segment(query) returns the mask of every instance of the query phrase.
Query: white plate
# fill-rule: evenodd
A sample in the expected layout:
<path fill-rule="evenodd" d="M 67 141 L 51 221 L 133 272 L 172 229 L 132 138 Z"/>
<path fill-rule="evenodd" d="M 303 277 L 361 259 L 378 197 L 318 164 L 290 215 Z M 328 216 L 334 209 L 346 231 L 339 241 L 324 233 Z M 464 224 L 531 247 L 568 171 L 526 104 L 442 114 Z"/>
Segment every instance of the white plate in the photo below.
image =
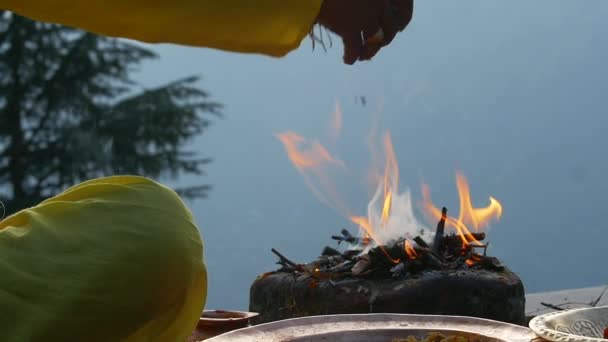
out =
<path fill-rule="evenodd" d="M 606 342 L 607 340 L 602 338 L 604 329 L 608 328 L 608 305 L 602 307 L 588 308 L 559 311 L 537 316 L 531 320 L 529 326 L 535 333 L 547 340 L 557 342 Z"/>
<path fill-rule="evenodd" d="M 456 334 L 479 337 L 481 341 L 496 342 L 528 342 L 537 337 L 532 331 L 524 327 L 490 320 L 467 317 L 396 314 L 362 314 L 358 315 L 334 315 L 297 318 L 263 324 L 242 329 L 227 333 L 208 340 L 210 342 L 305 342 L 330 341 L 334 342 L 347 341 L 351 342 L 366 341 L 383 341 L 390 342 L 394 338 L 407 338 L 409 334 L 421 338 L 432 332 L 443 332 L 447 334 Z"/>

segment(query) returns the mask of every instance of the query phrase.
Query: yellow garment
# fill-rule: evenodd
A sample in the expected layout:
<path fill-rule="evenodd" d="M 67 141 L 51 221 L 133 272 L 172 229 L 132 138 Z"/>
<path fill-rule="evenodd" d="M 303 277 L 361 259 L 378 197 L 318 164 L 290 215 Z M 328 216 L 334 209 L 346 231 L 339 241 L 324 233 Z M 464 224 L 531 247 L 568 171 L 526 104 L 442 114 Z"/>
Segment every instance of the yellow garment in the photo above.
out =
<path fill-rule="evenodd" d="M 207 286 L 206 270 L 203 261 L 203 248 L 201 239 L 190 212 L 174 191 L 145 178 L 130 176 L 118 176 L 88 181 L 67 190 L 63 193 L 36 206 L 19 212 L 0 222 L 0 342 L 19 341 L 157 341 L 162 342 L 185 341 L 194 329 L 205 303 Z"/>
<path fill-rule="evenodd" d="M 83 29 L 103 35 L 129 38 L 152 43 L 172 43 L 207 47 L 239 52 L 259 53 L 274 56 L 282 56 L 299 46 L 301 41 L 311 29 L 319 12 L 323 0 L 0 0 L 0 9 L 7 9 L 36 20 L 58 23 Z"/>

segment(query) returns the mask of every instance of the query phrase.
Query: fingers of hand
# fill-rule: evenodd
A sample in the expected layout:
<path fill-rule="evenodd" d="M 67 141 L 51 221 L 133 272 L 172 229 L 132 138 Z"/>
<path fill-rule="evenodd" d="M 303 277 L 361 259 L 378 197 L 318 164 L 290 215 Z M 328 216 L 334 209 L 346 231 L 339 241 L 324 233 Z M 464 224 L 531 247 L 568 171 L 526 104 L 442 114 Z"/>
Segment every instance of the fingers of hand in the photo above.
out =
<path fill-rule="evenodd" d="M 390 0 L 390 7 L 394 13 L 398 23 L 398 30 L 401 31 L 405 29 L 411 20 L 413 15 L 413 0 Z"/>
<path fill-rule="evenodd" d="M 342 36 L 344 44 L 344 62 L 347 64 L 353 64 L 358 60 L 368 60 L 375 56 L 382 47 L 390 44 L 398 32 L 404 30 L 411 20 L 413 12 L 413 0 L 370 0 L 356 1 L 350 0 L 352 4 L 358 4 L 361 6 L 355 11 L 360 16 L 355 16 L 354 25 L 347 28 L 333 30 Z M 360 27 L 359 31 L 355 28 Z"/>
<path fill-rule="evenodd" d="M 367 43 L 363 48 L 359 59 L 362 60 L 368 60 L 374 57 L 379 51 L 383 46 L 383 44 L 381 43 Z"/>
<path fill-rule="evenodd" d="M 390 44 L 400 29 L 400 13 L 393 4 L 396 0 L 370 0 L 382 6 L 376 9 L 376 17 L 367 21 L 364 30 L 364 45 L 361 53 L 360 60 L 368 60 L 373 58 L 383 46 Z"/>
<path fill-rule="evenodd" d="M 413 12 L 413 0 L 387 0 L 386 4 L 380 17 L 380 24 L 381 28 L 384 33 L 384 38 L 382 46 L 390 44 L 398 32 L 404 30 L 411 20 Z"/>
<path fill-rule="evenodd" d="M 362 38 L 360 32 L 353 32 L 342 35 L 344 47 L 344 54 L 343 58 L 345 64 L 353 64 L 360 58 L 362 51 L 363 46 L 362 43 Z"/>
<path fill-rule="evenodd" d="M 366 21 L 363 24 L 362 37 L 363 44 L 360 55 L 359 60 L 368 60 L 375 56 L 384 44 L 385 38 L 385 33 L 381 25 L 381 13 L 379 9 L 378 16 L 368 17 Z"/>
<path fill-rule="evenodd" d="M 384 46 L 384 37 L 383 30 L 379 29 L 374 35 L 367 38 L 365 37 L 370 36 L 361 31 L 359 34 L 349 34 L 343 38 L 345 50 L 344 55 L 344 61 L 348 64 L 352 64 L 358 60 L 368 60 L 375 56 L 380 49 Z"/>
<path fill-rule="evenodd" d="M 403 31 L 407 26 L 411 20 L 413 13 L 413 0 L 388 0 L 386 6 L 385 6 L 380 18 L 381 25 L 385 33 L 385 45 L 390 44 L 398 32 Z"/>
<path fill-rule="evenodd" d="M 381 26 L 384 33 L 384 41 L 383 39 L 384 46 L 390 44 L 398 32 L 399 30 L 399 24 L 396 16 L 394 11 L 390 7 L 386 7 L 384 12 L 380 19 Z"/>

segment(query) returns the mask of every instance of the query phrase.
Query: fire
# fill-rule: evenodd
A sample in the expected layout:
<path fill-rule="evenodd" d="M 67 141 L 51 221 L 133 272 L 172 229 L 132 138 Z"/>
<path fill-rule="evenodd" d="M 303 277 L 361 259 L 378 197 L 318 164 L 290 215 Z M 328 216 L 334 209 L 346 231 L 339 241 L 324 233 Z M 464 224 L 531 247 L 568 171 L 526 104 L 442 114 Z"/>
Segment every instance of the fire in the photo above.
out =
<path fill-rule="evenodd" d="M 390 133 L 387 132 L 384 137 L 384 145 L 386 157 L 386 162 L 384 172 L 383 187 L 384 185 L 384 197 L 386 198 L 390 191 L 391 185 L 398 186 L 399 180 L 399 170 L 397 161 L 395 155 L 394 149 L 392 143 L 392 139 Z"/>
<path fill-rule="evenodd" d="M 471 257 L 464 262 L 470 267 L 474 266 L 475 264 L 481 261 L 480 257 L 475 255 L 471 255 Z"/>
<path fill-rule="evenodd" d="M 379 241 L 381 241 L 375 236 L 375 232 L 373 228 L 366 217 L 351 216 L 351 221 L 356 224 L 365 231 L 365 235 L 372 239 L 379 246 L 382 251 L 392 263 L 397 264 L 400 262 L 400 259 L 396 259 L 391 256 L 382 245 Z M 366 243 L 363 244 L 366 245 Z"/>
<path fill-rule="evenodd" d="M 392 194 L 390 190 L 389 190 L 387 194 L 385 196 L 384 203 L 382 211 L 382 215 L 381 220 L 383 226 L 385 225 L 389 218 L 390 214 L 390 210 L 392 198 Z"/>
<path fill-rule="evenodd" d="M 276 136 L 282 142 L 288 156 L 292 163 L 304 178 L 306 184 L 317 198 L 323 203 L 346 216 L 350 216 L 350 211 L 344 206 L 339 194 L 333 185 L 333 183 L 326 173 L 326 168 L 331 167 L 345 168 L 344 162 L 332 156 L 329 152 L 320 142 L 308 140 L 292 131 L 283 132 Z"/>
<path fill-rule="evenodd" d="M 288 131 L 284 133 L 278 134 L 278 139 L 283 143 L 287 153 L 294 166 L 300 170 L 318 167 L 326 163 L 343 165 L 343 163 L 331 156 L 327 149 L 317 141 L 310 142 L 310 148 L 307 150 L 300 150 L 298 147 L 309 142 L 306 139 L 296 133 Z"/>
<path fill-rule="evenodd" d="M 418 254 L 417 253 L 411 244 L 408 240 L 406 240 L 404 246 L 408 258 L 413 260 L 418 258 Z"/>
<path fill-rule="evenodd" d="M 468 183 L 465 177 L 461 172 L 456 172 L 456 181 L 460 205 L 460 210 L 458 218 L 447 217 L 446 224 L 456 229 L 464 244 L 480 244 L 471 233 L 469 226 L 478 231 L 488 225 L 492 219 L 500 219 L 503 209 L 501 203 L 492 197 L 490 197 L 490 204 L 484 208 L 474 208 L 471 202 L 470 191 Z M 439 220 L 442 215 L 441 211 L 432 203 L 430 195 L 430 189 L 427 185 L 423 185 L 422 189 L 423 197 L 423 207 L 434 219 Z"/>
<path fill-rule="evenodd" d="M 456 175 L 457 186 L 460 204 L 460 213 L 458 221 L 463 222 L 470 222 L 474 229 L 477 231 L 486 226 L 494 218 L 499 219 L 502 214 L 502 205 L 497 200 L 492 197 L 489 198 L 490 204 L 485 208 L 481 208 L 477 209 L 472 207 L 468 182 L 462 173 L 458 172 Z"/>
<path fill-rule="evenodd" d="M 386 162 L 384 170 L 383 185 L 383 197 L 384 199 L 381 219 L 381 223 L 383 227 L 387 224 L 390 214 L 393 195 L 391 189 L 398 188 L 399 178 L 399 170 L 394 151 L 390 134 L 388 132 L 384 137 L 384 145 L 386 158 Z"/>
<path fill-rule="evenodd" d="M 365 235 L 368 236 L 375 241 L 377 241 L 377 239 L 375 236 L 373 227 L 371 226 L 367 217 L 355 216 L 353 216 L 350 218 L 352 222 L 356 224 L 365 231 Z"/>
<path fill-rule="evenodd" d="M 382 246 L 400 239 L 407 239 L 404 247 L 409 258 L 413 259 L 417 257 L 416 251 L 407 240 L 416 236 L 431 237 L 433 231 L 419 222 L 414 214 L 410 192 L 399 189 L 399 168 L 391 136 L 388 130 L 382 137 L 382 153 L 375 153 L 372 144 L 376 137 L 376 126 L 372 124 L 372 131 L 368 137 L 374 166 L 373 179 L 376 190 L 368 204 L 367 216 L 357 215 L 343 201 L 329 175 L 328 171 L 337 170 L 342 172 L 346 170 L 346 165 L 317 140 L 309 140 L 292 131 L 288 131 L 277 135 L 292 163 L 304 178 L 305 182 L 320 201 L 337 211 L 360 228 L 360 235 L 366 250 L 375 246 L 380 246 L 385 255 L 394 263 L 401 262 L 389 255 Z M 446 226 L 455 229 L 465 246 L 471 244 L 480 244 L 471 233 L 471 230 L 477 231 L 487 226 L 491 220 L 500 218 L 502 211 L 502 204 L 490 196 L 490 204 L 484 208 L 473 208 L 468 182 L 462 173 L 456 172 L 456 182 L 460 203 L 460 212 L 457 218 L 448 216 L 444 219 Z M 338 101 L 328 129 L 329 139 L 333 142 L 340 134 L 342 126 L 342 110 Z M 442 212 L 432 203 L 428 186 L 423 184 L 423 208 L 436 223 L 442 216 Z M 383 153 L 383 162 L 376 162 Z"/>

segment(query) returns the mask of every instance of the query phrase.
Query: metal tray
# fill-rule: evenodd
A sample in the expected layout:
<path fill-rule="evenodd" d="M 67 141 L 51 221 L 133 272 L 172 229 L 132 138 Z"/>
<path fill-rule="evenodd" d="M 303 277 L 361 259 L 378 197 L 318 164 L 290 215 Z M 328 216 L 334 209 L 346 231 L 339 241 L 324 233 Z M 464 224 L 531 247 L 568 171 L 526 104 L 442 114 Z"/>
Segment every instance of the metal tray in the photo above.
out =
<path fill-rule="evenodd" d="M 227 333 L 208 340 L 210 342 L 315 342 L 320 341 L 347 342 L 390 342 L 396 338 L 406 338 L 411 335 L 421 338 L 432 332 L 439 332 L 477 338 L 481 342 L 529 342 L 537 337 L 532 331 L 524 327 L 490 320 L 468 317 L 400 314 L 361 314 L 359 315 L 336 315 L 305 317 L 268 323 L 242 329 Z"/>
<path fill-rule="evenodd" d="M 604 329 L 608 328 L 608 306 L 603 307 L 585 308 L 554 312 L 538 316 L 531 320 L 529 326 L 535 333 L 547 340 L 557 342 L 606 342 L 607 340 L 602 338 Z"/>

